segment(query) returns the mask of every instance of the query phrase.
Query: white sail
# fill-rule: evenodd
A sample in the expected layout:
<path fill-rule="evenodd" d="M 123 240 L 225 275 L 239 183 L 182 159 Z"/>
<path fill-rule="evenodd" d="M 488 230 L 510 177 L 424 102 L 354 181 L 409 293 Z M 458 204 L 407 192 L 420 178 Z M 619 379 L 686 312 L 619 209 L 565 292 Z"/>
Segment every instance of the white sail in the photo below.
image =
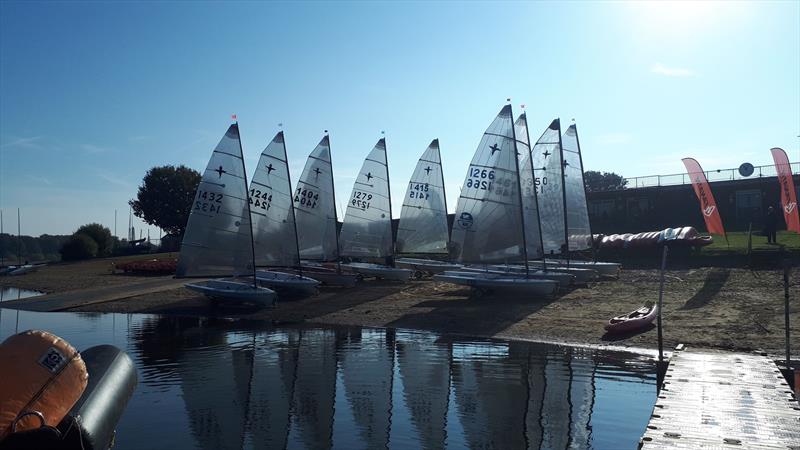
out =
<path fill-rule="evenodd" d="M 447 254 L 449 236 L 444 183 L 438 139 L 434 139 L 420 158 L 410 180 L 403 203 L 397 231 L 397 253 L 432 254 Z"/>
<path fill-rule="evenodd" d="M 535 259 L 543 257 L 543 253 L 538 205 L 533 167 L 526 114 L 522 113 L 515 123 L 515 134 L 517 142 L 517 147 L 520 154 L 520 161 L 519 165 L 524 221 L 527 249 L 527 255 L 529 259 Z"/>
<path fill-rule="evenodd" d="M 592 244 L 591 230 L 588 213 L 588 209 L 584 184 L 582 161 L 577 133 L 576 125 L 572 124 L 563 134 L 562 142 L 564 165 L 565 198 L 567 218 L 567 233 L 570 250 L 583 250 L 591 248 Z"/>
<path fill-rule="evenodd" d="M 520 212 L 520 197 L 518 192 L 517 153 L 514 137 L 514 130 L 511 106 L 507 105 L 500 112 L 484 134 L 472 160 L 458 200 L 451 238 L 454 257 L 458 262 L 469 263 L 517 262 L 524 259 L 522 218 Z"/>
<path fill-rule="evenodd" d="M 349 200 L 340 235 L 341 254 L 344 256 L 382 258 L 394 255 L 393 248 L 391 222 L 391 211 L 385 139 L 380 139 L 365 160 L 355 182 L 351 196 Z"/>
<path fill-rule="evenodd" d="M 247 212 L 247 191 L 238 125 L 233 123 L 214 150 L 198 187 L 183 239 L 176 273 L 176 277 L 201 276 L 220 276 L 243 275 L 249 272 L 252 268 L 250 219 Z"/>
<path fill-rule="evenodd" d="M 539 212 L 540 212 L 543 247 L 545 254 L 560 254 L 565 243 L 564 203 L 562 179 L 562 160 L 560 120 L 556 118 L 544 132 L 532 149 L 534 164 L 535 183 L 537 188 Z"/>
<path fill-rule="evenodd" d="M 294 192 L 294 205 L 296 213 L 297 227 L 300 249 L 300 256 L 304 259 L 327 261 L 334 261 L 338 259 L 337 242 L 337 231 L 334 190 L 329 137 L 325 135 L 309 156 L 304 169 Z"/>
<path fill-rule="evenodd" d="M 283 131 L 277 133 L 261 154 L 255 173 L 250 183 L 250 209 L 253 226 L 256 266 L 283 266 L 294 267 L 299 265 L 299 258 L 295 228 L 289 173 Z"/>

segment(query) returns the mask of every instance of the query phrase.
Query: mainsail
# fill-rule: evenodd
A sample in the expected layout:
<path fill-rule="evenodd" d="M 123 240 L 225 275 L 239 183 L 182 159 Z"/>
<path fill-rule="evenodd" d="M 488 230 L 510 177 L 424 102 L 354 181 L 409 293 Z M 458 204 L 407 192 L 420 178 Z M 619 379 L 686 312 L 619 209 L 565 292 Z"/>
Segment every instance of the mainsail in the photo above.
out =
<path fill-rule="evenodd" d="M 564 175 L 564 191 L 567 219 L 567 237 L 569 244 L 569 250 L 583 250 L 592 248 L 592 238 L 584 182 L 582 161 L 576 125 L 572 124 L 564 133 L 562 140 Z"/>
<path fill-rule="evenodd" d="M 517 153 L 514 136 L 514 127 L 511 106 L 506 104 L 485 132 L 472 160 L 458 200 L 451 238 L 454 260 L 465 263 L 518 262 L 524 260 L 522 216 L 520 212 L 520 205 Z"/>
<path fill-rule="evenodd" d="M 283 131 L 277 133 L 262 153 L 250 186 L 250 208 L 254 232 L 254 238 L 256 266 L 282 266 L 295 267 L 299 265 L 299 258 L 294 214 L 292 206 L 291 190 Z"/>
<path fill-rule="evenodd" d="M 381 138 L 377 143 L 365 160 L 356 180 L 353 189 L 347 208 L 340 235 L 341 252 L 342 256 L 383 258 L 393 255 L 393 244 L 391 224 L 391 209 L 385 139 Z"/>
<path fill-rule="evenodd" d="M 526 113 L 522 113 L 515 123 L 515 133 L 518 151 L 521 155 L 519 168 L 525 233 L 526 235 L 527 253 L 528 259 L 535 259 L 543 257 L 543 249 L 537 196 L 535 178 L 533 174 L 533 164 Z"/>
<path fill-rule="evenodd" d="M 449 237 L 445 191 L 438 139 L 434 139 L 420 158 L 410 180 L 403 203 L 397 231 L 397 253 L 434 254 L 447 254 Z"/>
<path fill-rule="evenodd" d="M 300 256 L 305 259 L 328 261 L 334 261 L 338 259 L 336 213 L 329 137 L 325 135 L 309 156 L 304 169 L 294 192 L 294 207 L 296 212 L 297 228 L 300 250 Z"/>
<path fill-rule="evenodd" d="M 543 249 L 546 254 L 561 253 L 565 245 L 565 228 L 562 165 L 561 132 L 559 119 L 555 119 L 544 132 L 534 146 L 532 150 L 534 165 L 535 182 L 538 196 L 538 203 L 541 220 L 541 230 L 543 245 Z"/>
<path fill-rule="evenodd" d="M 214 150 L 198 187 L 183 239 L 176 273 L 176 277 L 246 275 L 252 268 L 250 219 L 248 215 L 248 195 L 238 125 L 233 123 Z"/>

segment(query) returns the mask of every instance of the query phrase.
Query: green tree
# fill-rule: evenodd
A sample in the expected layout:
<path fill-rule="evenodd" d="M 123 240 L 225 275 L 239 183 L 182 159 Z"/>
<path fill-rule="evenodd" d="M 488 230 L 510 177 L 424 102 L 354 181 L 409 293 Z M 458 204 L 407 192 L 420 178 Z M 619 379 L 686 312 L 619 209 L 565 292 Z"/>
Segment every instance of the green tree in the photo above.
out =
<path fill-rule="evenodd" d="M 60 251 L 62 260 L 69 261 L 87 259 L 97 256 L 98 246 L 93 238 L 83 233 L 76 233 L 61 247 Z"/>
<path fill-rule="evenodd" d="M 624 189 L 627 182 L 622 176 L 612 172 L 586 171 L 584 174 L 584 182 L 586 190 L 590 192 L 601 191 L 606 191 Z"/>
<path fill-rule="evenodd" d="M 147 223 L 158 227 L 168 233 L 182 235 L 186 226 L 195 194 L 201 178 L 198 172 L 182 165 L 177 167 L 168 165 L 160 167 L 153 167 L 146 174 L 137 194 L 137 198 L 129 201 L 135 215 Z"/>
<path fill-rule="evenodd" d="M 113 249 L 113 238 L 110 230 L 102 225 L 97 223 L 90 223 L 80 227 L 74 234 L 83 234 L 88 236 L 94 240 L 97 245 L 96 256 L 102 257 L 110 255 Z"/>

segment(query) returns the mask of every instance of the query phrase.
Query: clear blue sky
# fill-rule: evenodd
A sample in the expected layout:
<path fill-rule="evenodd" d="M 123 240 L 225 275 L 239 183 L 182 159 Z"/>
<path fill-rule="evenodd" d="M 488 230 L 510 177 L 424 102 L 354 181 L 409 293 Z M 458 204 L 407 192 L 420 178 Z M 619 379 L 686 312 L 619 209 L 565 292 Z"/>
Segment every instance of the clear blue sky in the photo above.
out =
<path fill-rule="evenodd" d="M 744 162 L 771 164 L 770 147 L 786 148 L 792 161 L 800 160 L 800 1 L 633 4 L 620 2 L 409 3 L 198 3 L 109 3 L 4 2 L 0 2 L 0 206 L 5 212 L 5 230 L 16 232 L 15 208 L 22 207 L 25 234 L 70 233 L 83 223 L 97 221 L 113 227 L 114 209 L 119 209 L 118 234 L 124 235 L 128 204 L 146 170 L 155 165 L 182 163 L 201 171 L 234 112 L 238 115 L 249 166 L 283 123 L 294 178 L 325 129 L 330 129 L 339 204 L 347 199 L 360 163 L 385 129 L 396 216 L 415 161 L 434 137 L 440 139 L 451 211 L 469 161 L 483 132 L 508 97 L 527 107 L 533 140 L 556 117 L 577 120 L 586 170 L 612 171 L 628 176 L 683 172 L 680 157 L 695 156 L 706 169 L 735 167 Z"/>

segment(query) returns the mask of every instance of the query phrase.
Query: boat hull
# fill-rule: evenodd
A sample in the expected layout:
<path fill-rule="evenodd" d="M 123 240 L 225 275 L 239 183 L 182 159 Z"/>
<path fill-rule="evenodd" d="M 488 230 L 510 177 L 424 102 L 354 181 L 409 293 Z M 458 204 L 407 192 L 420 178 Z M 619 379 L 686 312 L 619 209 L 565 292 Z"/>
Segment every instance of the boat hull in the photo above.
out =
<path fill-rule="evenodd" d="M 606 331 L 610 334 L 617 334 L 633 332 L 646 328 L 652 323 L 657 316 L 658 309 L 658 305 L 653 305 L 649 312 L 643 316 L 625 320 L 618 322 L 613 322 L 616 318 L 609 321 L 605 327 Z"/>
<path fill-rule="evenodd" d="M 524 267 L 502 266 L 491 266 L 489 270 L 473 267 L 465 267 L 457 271 L 448 271 L 444 274 L 454 274 L 454 272 L 463 272 L 479 276 L 483 274 L 486 278 L 494 278 L 510 276 L 517 278 L 525 278 L 526 276 Z M 527 273 L 527 278 L 553 280 L 558 282 L 559 286 L 565 288 L 571 285 L 577 278 L 570 274 L 561 272 L 534 270 Z"/>
<path fill-rule="evenodd" d="M 444 282 L 471 287 L 477 289 L 493 291 L 508 291 L 524 293 L 542 297 L 551 295 L 555 293 L 558 287 L 558 282 L 553 280 L 543 279 L 535 279 L 519 277 L 505 277 L 489 278 L 480 276 L 470 273 L 462 274 L 440 274 L 434 276 L 434 280 Z"/>
<path fill-rule="evenodd" d="M 266 270 L 256 270 L 256 279 L 260 286 L 266 287 L 277 291 L 303 295 L 313 295 L 318 292 L 319 280 L 297 274 L 278 271 Z"/>
<path fill-rule="evenodd" d="M 18 267 L 8 272 L 8 275 L 15 276 L 26 274 L 34 271 L 38 269 L 38 267 L 33 265 L 25 265 Z"/>
<path fill-rule="evenodd" d="M 354 272 L 362 275 L 387 280 L 406 282 L 410 279 L 413 274 L 412 270 L 401 268 L 395 268 L 378 264 L 362 263 L 349 263 L 341 265 Z"/>
<path fill-rule="evenodd" d="M 202 293 L 210 298 L 246 303 L 253 303 L 265 306 L 275 306 L 277 299 L 277 294 L 272 290 L 267 288 L 261 287 L 256 288 L 250 283 L 234 280 L 210 280 L 210 281 L 194 283 L 187 283 L 185 287 L 196 292 Z"/>
<path fill-rule="evenodd" d="M 395 261 L 395 265 L 400 268 L 404 268 L 433 274 L 442 273 L 449 270 L 456 270 L 462 267 L 460 264 L 454 264 L 436 260 L 412 258 L 399 258 Z"/>
<path fill-rule="evenodd" d="M 605 276 L 618 276 L 621 269 L 621 264 L 610 262 L 602 262 L 580 261 L 570 260 L 568 265 L 565 260 L 550 259 L 546 260 L 547 267 L 557 269 L 566 268 L 585 269 L 594 270 L 598 275 Z M 532 261 L 529 263 L 535 263 L 537 267 L 542 267 L 542 261 Z"/>

